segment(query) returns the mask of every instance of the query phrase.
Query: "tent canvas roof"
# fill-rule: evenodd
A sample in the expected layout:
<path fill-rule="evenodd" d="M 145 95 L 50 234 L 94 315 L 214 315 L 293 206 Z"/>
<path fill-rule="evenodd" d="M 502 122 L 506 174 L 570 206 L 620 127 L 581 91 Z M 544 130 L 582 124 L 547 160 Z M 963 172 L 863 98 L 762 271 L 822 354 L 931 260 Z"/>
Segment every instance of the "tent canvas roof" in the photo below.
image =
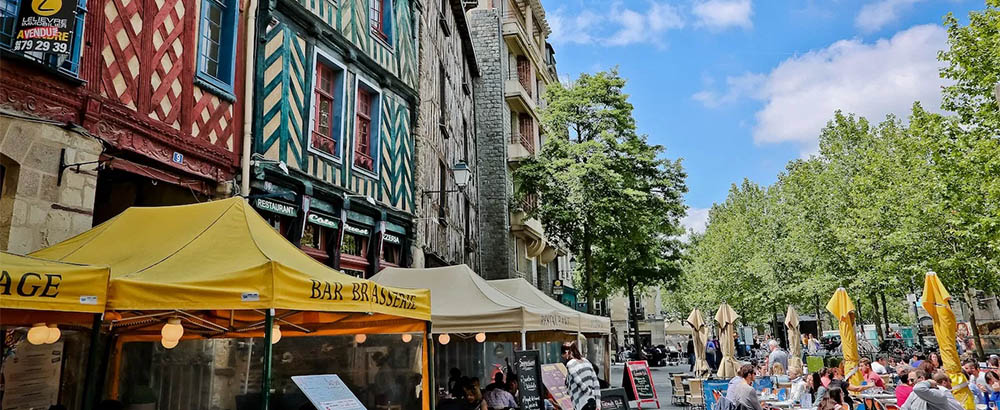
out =
<path fill-rule="evenodd" d="M 413 268 L 387 268 L 371 278 L 375 282 L 385 285 L 403 288 L 418 287 L 428 287 L 434 296 L 431 302 L 431 311 L 433 331 L 439 333 L 518 332 L 523 330 L 528 332 L 558 330 L 575 331 L 573 324 L 561 323 L 565 316 L 551 308 L 547 309 L 539 308 L 507 294 L 495 288 L 465 265 L 456 265 L 446 267 L 417 269 Z"/>
<path fill-rule="evenodd" d="M 430 319 L 430 295 L 426 289 L 408 290 L 394 289 L 338 272 L 311 258 L 279 234 L 240 196 L 222 200 L 190 205 L 159 207 L 133 207 L 99 226 L 51 247 L 35 252 L 34 256 L 67 262 L 106 265 L 112 268 L 107 307 L 114 310 L 232 309 L 239 310 L 268 308 L 326 312 L 369 312 L 422 320 Z"/>
<path fill-rule="evenodd" d="M 0 308 L 67 312 L 100 313 L 104 312 L 109 274 L 109 268 L 105 267 L 61 262 L 0 252 L 0 296 Z"/>
<path fill-rule="evenodd" d="M 610 318 L 582 313 L 558 302 L 522 278 L 490 280 L 488 283 L 503 292 L 537 307 L 545 309 L 552 309 L 570 317 L 578 324 L 580 333 L 593 333 L 610 334 Z"/>
<path fill-rule="evenodd" d="M 664 328 L 665 334 L 670 335 L 688 335 L 692 333 L 691 327 L 681 321 L 671 321 L 669 322 L 665 322 Z"/>

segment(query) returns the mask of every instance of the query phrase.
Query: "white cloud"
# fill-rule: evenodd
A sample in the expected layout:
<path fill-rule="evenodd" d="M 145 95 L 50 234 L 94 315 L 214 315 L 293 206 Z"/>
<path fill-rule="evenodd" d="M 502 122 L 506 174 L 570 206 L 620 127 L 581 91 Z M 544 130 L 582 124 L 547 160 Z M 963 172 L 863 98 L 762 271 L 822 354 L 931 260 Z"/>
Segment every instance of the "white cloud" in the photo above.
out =
<path fill-rule="evenodd" d="M 826 48 L 788 59 L 770 72 L 756 96 L 766 102 L 765 106 L 756 113 L 754 140 L 760 143 L 791 141 L 801 143 L 808 149 L 815 146 L 819 132 L 837 109 L 879 121 L 887 114 L 893 113 L 905 118 L 914 101 L 920 101 L 927 109 L 935 109 L 941 103 L 940 89 L 945 83 L 938 74 L 941 64 L 936 58 L 937 51 L 946 47 L 947 34 L 943 28 L 935 25 L 921 25 L 899 32 L 889 39 L 881 39 L 870 45 L 857 40 L 841 40 Z"/>
<path fill-rule="evenodd" d="M 903 10 L 923 0 L 880 0 L 875 2 L 866 4 L 861 8 L 855 19 L 855 26 L 863 31 L 868 33 L 876 31 L 898 19 L 900 14 Z"/>
<path fill-rule="evenodd" d="M 751 19 L 752 11 L 752 5 L 750 0 L 708 0 L 696 4 L 693 8 L 693 13 L 698 19 L 698 25 L 707 27 L 713 29 L 722 29 L 733 27 L 752 28 L 752 23 Z"/>
<path fill-rule="evenodd" d="M 942 65 L 936 58 L 937 51 L 945 48 L 947 35 L 944 29 L 935 25 L 920 25 L 897 33 L 890 38 L 868 43 L 856 39 L 838 41 L 825 48 L 786 59 L 766 75 L 745 74 L 727 79 L 728 90 L 724 92 L 702 91 L 691 97 L 710 108 L 742 98 L 755 98 L 765 104 L 755 115 L 753 138 L 756 143 L 773 143 L 792 142 L 800 145 L 804 155 L 816 152 L 818 135 L 837 109 L 862 116 L 874 121 L 880 121 L 889 113 L 906 118 L 914 101 L 920 101 L 926 109 L 935 110 L 941 103 L 940 91 L 945 82 L 939 77 L 938 70 Z"/>
<path fill-rule="evenodd" d="M 685 229 L 686 233 L 681 238 L 686 241 L 692 230 L 696 233 L 703 233 L 707 226 L 710 208 L 689 208 L 685 217 L 680 220 L 681 224 Z"/>
<path fill-rule="evenodd" d="M 717 91 L 704 90 L 694 94 L 691 98 L 710 108 L 713 108 L 736 101 L 738 99 L 746 97 L 753 97 L 757 91 L 766 79 L 765 75 L 757 73 L 745 73 L 739 76 L 730 76 L 726 78 L 726 83 L 729 89 L 724 93 L 715 92 Z"/>
<path fill-rule="evenodd" d="M 678 9 L 666 2 L 650 1 L 648 9 L 640 10 L 625 7 L 621 1 L 612 2 L 609 10 L 584 10 L 574 15 L 568 14 L 564 7 L 549 13 L 547 19 L 553 31 L 548 40 L 554 44 L 597 44 L 609 46 L 623 46 L 641 43 L 662 44 L 664 34 L 669 30 L 683 28 L 685 23 Z"/>

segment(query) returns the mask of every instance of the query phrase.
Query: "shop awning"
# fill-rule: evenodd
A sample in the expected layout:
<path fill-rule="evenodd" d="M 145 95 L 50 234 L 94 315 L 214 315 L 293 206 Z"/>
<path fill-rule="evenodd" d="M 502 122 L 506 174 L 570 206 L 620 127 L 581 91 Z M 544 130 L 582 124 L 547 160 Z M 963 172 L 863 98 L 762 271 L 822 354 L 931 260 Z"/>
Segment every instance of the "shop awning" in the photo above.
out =
<path fill-rule="evenodd" d="M 418 269 L 412 268 L 387 268 L 370 279 L 382 285 L 404 288 L 427 287 L 435 297 L 431 302 L 431 320 L 434 333 L 445 333 L 514 332 L 561 331 L 576 332 L 577 325 L 568 321 L 566 316 L 551 309 L 541 309 L 506 294 L 495 288 L 465 265 Z"/>
<path fill-rule="evenodd" d="M 425 289 L 395 289 L 338 272 L 314 260 L 280 235 L 240 196 L 228 199 L 191 205 L 160 207 L 134 207 L 90 230 L 51 247 L 35 252 L 33 256 L 66 262 L 106 265 L 112 269 L 107 306 L 108 310 L 242 310 L 267 308 L 323 312 L 366 312 L 422 320 L 430 319 L 430 293 Z"/>
<path fill-rule="evenodd" d="M 23 322 L 41 319 L 28 319 L 28 312 L 66 312 L 91 314 L 104 312 L 110 268 L 104 267 L 61 262 L 23 256 L 0 251 L 0 308 L 5 310 L 0 316 L 3 323 L 14 324 L 9 322 L 17 318 L 16 322 Z M 57 314 L 48 317 L 61 317 Z M 71 315 L 64 315 L 67 319 Z"/>
<path fill-rule="evenodd" d="M 553 299 L 525 280 L 520 278 L 487 281 L 488 283 L 503 292 L 540 309 L 550 309 L 572 318 L 578 325 L 579 332 L 588 333 L 610 334 L 610 318 L 583 313 L 564 305 Z"/>

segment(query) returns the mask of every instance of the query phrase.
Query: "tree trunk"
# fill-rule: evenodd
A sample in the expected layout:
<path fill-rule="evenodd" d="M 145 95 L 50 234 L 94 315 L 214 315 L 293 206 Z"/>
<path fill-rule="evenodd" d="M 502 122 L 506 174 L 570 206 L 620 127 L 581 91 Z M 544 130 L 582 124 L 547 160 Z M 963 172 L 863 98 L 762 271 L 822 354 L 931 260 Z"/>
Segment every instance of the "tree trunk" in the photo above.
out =
<path fill-rule="evenodd" d="M 975 344 L 978 360 L 983 361 L 986 359 L 985 354 L 977 324 L 975 313 L 975 299 L 970 289 L 968 287 L 964 293 L 966 303 L 970 309 L 970 316 L 969 318 L 972 335 Z"/>
<path fill-rule="evenodd" d="M 778 340 L 781 347 L 787 350 L 789 345 L 787 338 L 787 332 L 783 331 L 783 324 L 779 321 L 776 310 L 772 309 L 772 313 L 773 317 L 772 322 L 772 330 L 774 333 L 775 339 Z"/>
<path fill-rule="evenodd" d="M 817 332 L 816 337 L 821 339 L 823 334 L 822 317 L 820 303 L 820 299 L 818 294 L 815 294 L 816 304 L 816 316 Z"/>
<path fill-rule="evenodd" d="M 586 312 L 589 314 L 594 314 L 594 296 L 592 280 L 593 276 L 592 245 L 591 240 L 589 224 L 584 226 L 583 249 L 584 268 L 583 279 L 583 287 L 584 293 L 587 299 L 587 305 Z"/>
<path fill-rule="evenodd" d="M 638 316 L 636 309 L 635 289 L 634 291 L 635 284 L 633 279 L 629 278 L 627 281 L 627 289 L 629 304 L 629 312 L 630 326 L 633 336 L 633 344 L 636 349 L 641 349 L 640 339 L 639 335 Z"/>
<path fill-rule="evenodd" d="M 891 333 L 890 324 L 888 317 L 887 310 L 887 306 L 885 296 L 884 292 L 880 294 L 881 299 L 882 315 L 885 328 L 885 334 L 887 339 Z"/>
<path fill-rule="evenodd" d="M 876 327 L 877 333 L 878 342 L 882 344 L 885 340 L 885 334 L 883 330 L 882 323 L 882 319 L 878 313 L 878 299 L 876 294 L 872 293 L 870 296 L 871 301 L 873 304 L 873 316 Z"/>

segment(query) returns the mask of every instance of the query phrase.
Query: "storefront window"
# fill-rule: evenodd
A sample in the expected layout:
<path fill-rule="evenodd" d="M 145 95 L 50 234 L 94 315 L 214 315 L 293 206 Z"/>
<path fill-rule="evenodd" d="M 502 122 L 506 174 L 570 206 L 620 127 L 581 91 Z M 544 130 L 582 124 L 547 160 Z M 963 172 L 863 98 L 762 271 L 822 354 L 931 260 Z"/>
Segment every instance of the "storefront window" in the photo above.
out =
<path fill-rule="evenodd" d="M 31 345 L 26 339 L 28 328 L 0 328 L 0 336 L 4 337 L 3 350 L 0 354 L 2 361 L 0 368 L 0 408 L 35 408 L 46 409 L 53 405 L 61 404 L 68 410 L 79 409 L 83 399 L 90 335 L 89 331 L 80 331 L 62 328 L 60 339 L 51 344 Z"/>
<path fill-rule="evenodd" d="M 300 242 L 300 246 L 307 254 L 324 263 L 330 258 L 327 252 L 329 241 L 333 234 L 332 229 L 312 223 L 306 223 Z"/>
<path fill-rule="evenodd" d="M 122 352 L 123 357 L 119 385 L 120 399 L 127 405 L 142 403 L 156 403 L 151 407 L 160 410 L 205 409 L 236 410 L 256 410 L 260 408 L 263 359 L 263 338 L 249 339 L 182 340 L 173 350 L 163 349 L 159 343 L 147 342 L 125 343 Z M 421 409 L 422 356 L 421 335 L 414 334 L 409 343 L 403 342 L 400 334 L 369 335 L 363 344 L 356 343 L 354 335 L 302 337 L 286 337 L 273 346 L 270 408 L 276 410 L 297 410 L 308 407 L 308 399 L 292 381 L 292 376 L 336 374 L 368 409 L 385 408 L 404 410 L 417 410 Z"/>
<path fill-rule="evenodd" d="M 290 227 L 292 218 L 284 215 L 277 214 L 266 212 L 262 212 L 261 215 L 273 228 L 283 236 L 287 237 L 288 228 Z"/>
<path fill-rule="evenodd" d="M 363 257 L 367 254 L 367 237 L 349 233 L 345 233 L 341 248 L 341 254 Z"/>
<path fill-rule="evenodd" d="M 342 270 L 356 276 L 364 278 L 366 277 L 370 263 L 368 259 L 370 237 L 361 233 L 371 232 L 367 229 L 362 229 L 346 224 L 340 251 L 340 266 Z"/>
<path fill-rule="evenodd" d="M 401 257 L 401 246 L 397 244 L 387 242 L 383 242 L 383 253 L 382 258 L 385 263 L 392 266 L 399 266 Z"/>

